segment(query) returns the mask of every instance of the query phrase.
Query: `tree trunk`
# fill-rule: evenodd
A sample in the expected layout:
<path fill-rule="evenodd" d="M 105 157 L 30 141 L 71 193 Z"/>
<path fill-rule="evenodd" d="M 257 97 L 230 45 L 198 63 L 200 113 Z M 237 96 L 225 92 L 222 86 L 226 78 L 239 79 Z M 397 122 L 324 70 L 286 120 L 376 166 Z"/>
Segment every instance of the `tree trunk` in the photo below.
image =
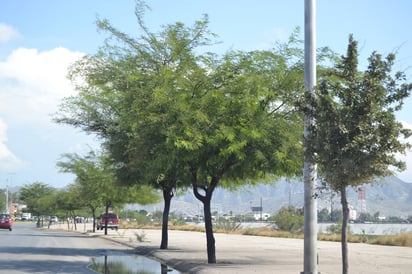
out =
<path fill-rule="evenodd" d="M 206 197 L 203 202 L 204 210 L 205 226 L 207 242 L 207 247 L 208 263 L 212 263 L 215 264 L 216 262 L 215 240 L 213 233 L 213 229 L 211 211 L 211 197 Z"/>
<path fill-rule="evenodd" d="M 195 172 L 192 176 L 192 182 L 193 190 L 195 197 L 203 203 L 204 211 L 205 229 L 206 231 L 207 247 L 208 263 L 212 264 L 216 264 L 216 260 L 215 239 L 213 233 L 213 229 L 211 213 L 211 201 L 213 192 L 217 185 L 219 180 L 218 177 L 213 176 L 210 183 L 208 187 L 200 187 L 204 190 L 205 194 L 201 195 L 198 190 L 197 178 Z"/>
<path fill-rule="evenodd" d="M 105 210 L 106 217 L 105 220 L 105 224 L 104 235 L 107 235 L 108 233 L 108 229 L 107 231 L 108 227 L 107 228 L 108 224 L 108 217 L 109 205 L 106 205 Z"/>
<path fill-rule="evenodd" d="M 75 212 L 73 212 L 72 215 L 73 223 L 75 232 L 76 230 L 77 232 L 77 225 Z"/>
<path fill-rule="evenodd" d="M 37 221 L 36 226 L 39 227 L 41 226 L 41 222 L 40 217 L 41 216 L 37 215 Z"/>
<path fill-rule="evenodd" d="M 92 207 L 91 206 L 93 221 L 93 233 L 95 233 L 96 221 L 96 208 Z"/>
<path fill-rule="evenodd" d="M 165 188 L 163 189 L 164 207 L 162 219 L 162 237 L 161 242 L 160 249 L 167 249 L 168 247 L 168 224 L 170 209 L 171 200 L 173 196 L 174 195 L 172 189 L 174 188 Z"/>
<path fill-rule="evenodd" d="M 341 194 L 342 214 L 343 214 L 342 221 L 341 240 L 342 262 L 342 274 L 347 274 L 348 272 L 348 257 L 347 236 L 347 227 L 349 214 L 349 210 L 346 193 L 346 187 L 343 183 L 340 190 Z"/>
<path fill-rule="evenodd" d="M 67 229 L 70 230 L 69 215 L 70 217 L 69 213 L 66 217 L 67 225 Z"/>

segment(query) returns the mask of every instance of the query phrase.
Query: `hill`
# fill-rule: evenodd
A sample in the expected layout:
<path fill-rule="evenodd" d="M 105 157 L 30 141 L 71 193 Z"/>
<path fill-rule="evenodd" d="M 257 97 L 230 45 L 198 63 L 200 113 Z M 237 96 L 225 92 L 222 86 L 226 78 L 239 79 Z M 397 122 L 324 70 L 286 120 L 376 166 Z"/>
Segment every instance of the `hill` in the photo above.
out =
<path fill-rule="evenodd" d="M 288 182 L 284 179 L 270 184 L 262 184 L 252 187 L 243 187 L 235 191 L 230 191 L 222 189 L 216 189 L 212 201 L 212 211 L 216 211 L 219 214 L 246 214 L 251 212 L 251 206 L 262 206 L 264 212 L 272 214 L 276 213 L 282 206 L 293 205 L 297 207 L 303 207 L 303 183 L 298 181 Z M 412 183 L 407 183 L 395 177 L 387 177 L 365 185 L 365 201 L 358 200 L 358 193 L 356 189 L 348 188 L 348 198 L 350 205 L 355 209 L 360 209 L 371 214 L 379 212 L 381 216 L 401 216 L 403 217 L 412 216 Z M 177 214 L 190 215 L 203 215 L 203 209 L 202 205 L 194 196 L 191 190 L 183 194 L 172 199 L 171 211 Z M 319 192 L 318 203 L 318 209 L 331 208 L 335 209 L 340 208 L 340 197 L 337 193 L 331 194 L 329 191 Z M 144 207 L 138 206 L 138 208 L 143 208 L 149 211 L 163 210 L 162 203 L 158 204 Z"/>

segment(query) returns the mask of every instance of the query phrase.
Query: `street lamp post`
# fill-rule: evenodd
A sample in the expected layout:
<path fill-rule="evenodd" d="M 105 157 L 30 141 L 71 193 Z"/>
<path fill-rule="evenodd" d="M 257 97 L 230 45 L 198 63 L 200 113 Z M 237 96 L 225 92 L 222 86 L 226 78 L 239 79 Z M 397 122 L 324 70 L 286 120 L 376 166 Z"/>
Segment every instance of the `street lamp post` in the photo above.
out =
<path fill-rule="evenodd" d="M 304 270 L 301 274 L 317 274 L 317 204 L 315 197 L 316 177 L 317 177 L 316 164 L 312 156 L 305 153 L 303 174 L 304 178 Z M 305 86 L 306 92 L 312 93 L 316 83 L 316 5 L 316 0 L 305 0 L 305 36 L 304 40 L 305 50 L 305 70 L 304 68 Z M 314 123 L 313 118 L 305 114 L 304 121 L 304 135 L 305 139 L 311 135 L 310 128 Z M 305 150 L 307 149 L 305 144 Z"/>
<path fill-rule="evenodd" d="M 9 208 L 8 203 L 9 205 L 8 200 L 8 185 L 6 185 L 6 194 L 5 192 L 6 196 L 6 200 L 5 211 L 7 213 L 9 213 Z"/>

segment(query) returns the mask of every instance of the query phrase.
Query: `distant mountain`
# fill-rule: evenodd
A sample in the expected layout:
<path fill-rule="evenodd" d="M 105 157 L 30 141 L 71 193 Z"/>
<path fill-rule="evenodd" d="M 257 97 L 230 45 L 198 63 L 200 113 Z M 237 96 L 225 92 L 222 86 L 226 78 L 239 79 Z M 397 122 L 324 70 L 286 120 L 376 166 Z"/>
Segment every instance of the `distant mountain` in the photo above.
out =
<path fill-rule="evenodd" d="M 264 212 L 275 214 L 282 206 L 293 205 L 299 207 L 303 207 L 304 200 L 303 195 L 304 190 L 302 182 L 288 182 L 285 180 L 281 180 L 272 184 L 262 184 L 252 187 L 244 187 L 235 191 L 230 191 L 222 189 L 216 189 L 212 199 L 212 211 L 216 211 L 220 214 L 245 214 L 251 211 L 252 206 L 262 206 Z M 375 212 L 379 212 L 381 216 L 402 216 L 406 217 L 412 215 L 412 183 L 406 183 L 395 177 L 388 177 L 365 185 L 365 201 L 359 200 L 357 189 L 348 188 L 348 199 L 350 204 L 353 208 L 367 212 L 373 215 Z M 172 199 L 171 212 L 178 214 L 191 215 L 202 214 L 203 210 L 202 204 L 196 199 L 190 190 L 183 195 L 176 197 Z M 328 191 L 319 194 L 318 203 L 318 209 L 326 208 L 330 209 L 332 204 L 333 209 L 340 208 L 340 198 L 338 194 L 331 195 Z M 145 207 L 137 206 L 149 211 L 160 210 L 164 209 L 162 203 Z"/>

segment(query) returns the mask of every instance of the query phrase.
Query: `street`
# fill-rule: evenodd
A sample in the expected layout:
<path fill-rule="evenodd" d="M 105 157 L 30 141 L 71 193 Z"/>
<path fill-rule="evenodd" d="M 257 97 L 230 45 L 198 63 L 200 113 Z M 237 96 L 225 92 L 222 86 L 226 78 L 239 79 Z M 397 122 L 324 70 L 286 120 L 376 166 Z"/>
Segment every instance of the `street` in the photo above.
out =
<path fill-rule="evenodd" d="M 96 237 L 92 237 L 78 233 L 64 232 L 54 230 L 40 229 L 36 229 L 34 223 L 18 223 L 14 222 L 13 231 L 5 230 L 0 230 L 0 273 L 16 274 L 27 273 L 71 273 L 96 273 L 87 269 L 92 257 L 96 257 L 114 254 L 120 252 L 130 252 L 131 249 L 122 245 Z"/>

